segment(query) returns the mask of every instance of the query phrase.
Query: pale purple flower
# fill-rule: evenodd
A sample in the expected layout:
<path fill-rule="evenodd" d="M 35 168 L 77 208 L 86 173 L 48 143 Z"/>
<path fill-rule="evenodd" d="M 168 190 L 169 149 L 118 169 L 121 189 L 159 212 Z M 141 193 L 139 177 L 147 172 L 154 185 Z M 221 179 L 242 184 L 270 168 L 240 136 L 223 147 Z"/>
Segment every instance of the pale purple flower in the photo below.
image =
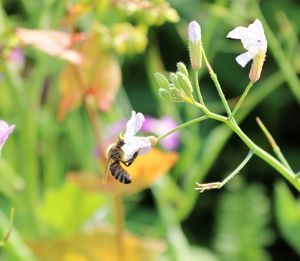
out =
<path fill-rule="evenodd" d="M 25 60 L 24 58 L 24 54 L 23 50 L 19 47 L 15 47 L 15 48 L 11 50 L 8 54 L 8 58 L 11 62 L 15 64 L 17 68 L 22 68 L 24 65 Z"/>
<path fill-rule="evenodd" d="M 141 131 L 153 133 L 158 136 L 160 136 L 177 127 L 176 121 L 173 118 L 169 117 L 163 117 L 160 119 L 156 119 L 152 117 L 146 115 L 145 120 Z M 175 132 L 160 141 L 161 145 L 165 148 L 169 150 L 175 150 L 178 148 L 179 144 L 179 132 Z"/>
<path fill-rule="evenodd" d="M 199 24 L 195 21 L 193 21 L 189 23 L 188 30 L 188 37 L 190 41 L 194 44 L 198 44 L 196 43 L 201 42 L 201 28 Z"/>
<path fill-rule="evenodd" d="M 0 120 L 0 150 L 1 150 L 4 144 L 9 136 L 12 132 L 15 127 L 15 125 L 13 125 L 9 126 L 8 123 L 2 120 Z"/>

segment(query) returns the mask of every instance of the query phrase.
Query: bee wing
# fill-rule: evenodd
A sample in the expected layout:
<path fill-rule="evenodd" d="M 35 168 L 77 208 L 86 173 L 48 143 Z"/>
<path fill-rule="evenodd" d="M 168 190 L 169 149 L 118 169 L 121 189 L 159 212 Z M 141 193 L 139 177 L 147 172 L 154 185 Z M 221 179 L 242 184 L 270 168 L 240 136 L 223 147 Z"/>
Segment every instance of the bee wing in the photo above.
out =
<path fill-rule="evenodd" d="M 102 184 L 106 184 L 109 170 L 110 163 L 112 162 L 111 158 L 108 158 L 107 160 L 104 175 L 103 173 L 101 178 Z"/>

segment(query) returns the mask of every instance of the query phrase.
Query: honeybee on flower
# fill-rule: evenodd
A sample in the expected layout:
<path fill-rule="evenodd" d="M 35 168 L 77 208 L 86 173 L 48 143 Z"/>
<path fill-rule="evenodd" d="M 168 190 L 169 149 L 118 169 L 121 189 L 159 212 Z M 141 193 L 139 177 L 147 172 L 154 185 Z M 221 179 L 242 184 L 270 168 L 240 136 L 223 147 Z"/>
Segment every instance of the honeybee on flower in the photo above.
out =
<path fill-rule="evenodd" d="M 121 132 L 116 141 L 108 147 L 106 155 L 108 159 L 107 164 L 106 170 L 104 176 L 104 182 L 107 176 L 108 170 L 111 172 L 112 176 L 120 182 L 126 184 L 128 184 L 132 182 L 131 178 L 129 174 L 123 167 L 121 164 L 125 165 L 127 167 L 131 165 L 137 157 L 138 155 L 142 155 L 146 153 L 150 150 L 152 146 L 155 146 L 157 142 L 157 138 L 153 136 L 143 137 L 135 136 L 137 132 L 141 129 L 145 119 L 143 114 L 132 111 L 132 115 L 130 119 L 126 125 L 126 130 L 124 136 Z"/>

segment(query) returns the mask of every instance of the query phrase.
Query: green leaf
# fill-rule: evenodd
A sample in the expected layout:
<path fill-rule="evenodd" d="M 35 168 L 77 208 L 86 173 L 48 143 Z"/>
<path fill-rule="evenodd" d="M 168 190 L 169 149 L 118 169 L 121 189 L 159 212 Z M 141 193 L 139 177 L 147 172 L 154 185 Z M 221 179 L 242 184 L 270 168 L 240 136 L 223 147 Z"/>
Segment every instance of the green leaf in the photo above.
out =
<path fill-rule="evenodd" d="M 53 189 L 49 189 L 45 194 L 45 200 L 43 206 L 39 210 L 39 214 L 41 219 L 52 228 L 59 232 L 63 234 L 68 234 L 73 232 L 81 226 L 83 222 L 89 218 L 104 202 L 104 198 L 98 193 L 86 192 L 82 190 L 74 184 L 66 182 L 61 187 Z"/>
<path fill-rule="evenodd" d="M 261 186 L 253 185 L 246 188 L 238 184 L 234 184 L 240 187 L 231 192 L 225 192 L 221 199 L 219 206 L 217 208 L 216 233 L 214 244 L 215 249 L 219 253 L 223 260 L 241 260 L 245 261 L 260 260 L 271 260 L 267 252 L 264 248 L 270 244 L 272 240 L 272 235 L 269 228 L 270 212 L 270 204 Z M 237 182 L 236 178 L 232 183 Z"/>
<path fill-rule="evenodd" d="M 281 233 L 285 239 L 295 250 L 300 255 L 300 206 L 299 201 L 296 200 L 289 189 L 285 183 L 277 183 L 275 187 L 275 212 L 277 220 Z"/>

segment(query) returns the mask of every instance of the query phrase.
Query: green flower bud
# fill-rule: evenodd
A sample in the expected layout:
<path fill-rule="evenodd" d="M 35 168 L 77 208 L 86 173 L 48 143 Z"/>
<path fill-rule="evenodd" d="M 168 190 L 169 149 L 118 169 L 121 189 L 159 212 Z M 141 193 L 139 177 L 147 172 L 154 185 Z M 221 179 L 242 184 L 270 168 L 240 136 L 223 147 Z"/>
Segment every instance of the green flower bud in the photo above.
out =
<path fill-rule="evenodd" d="M 189 96 L 191 96 L 193 92 L 193 88 L 189 78 L 184 74 L 180 72 L 178 72 L 176 73 L 178 81 L 180 85 L 180 86 L 185 93 Z"/>
<path fill-rule="evenodd" d="M 175 85 L 170 85 L 169 91 L 171 98 L 172 101 L 175 102 L 181 102 L 185 101 L 185 94 L 174 86 Z"/>
<path fill-rule="evenodd" d="M 174 73 L 170 73 L 170 80 L 173 85 L 179 90 L 182 89 L 178 80 L 178 78 L 176 74 Z"/>
<path fill-rule="evenodd" d="M 156 72 L 154 75 L 157 82 L 160 88 L 168 89 L 169 85 L 169 81 L 167 79 L 163 74 Z"/>
<path fill-rule="evenodd" d="M 178 71 L 182 73 L 186 76 L 189 77 L 188 71 L 184 63 L 180 62 L 178 64 L 177 62 L 177 67 Z"/>
<path fill-rule="evenodd" d="M 172 100 L 171 97 L 171 96 L 168 90 L 164 88 L 160 88 L 159 91 L 159 95 L 163 97 L 165 99 L 169 101 Z"/>

